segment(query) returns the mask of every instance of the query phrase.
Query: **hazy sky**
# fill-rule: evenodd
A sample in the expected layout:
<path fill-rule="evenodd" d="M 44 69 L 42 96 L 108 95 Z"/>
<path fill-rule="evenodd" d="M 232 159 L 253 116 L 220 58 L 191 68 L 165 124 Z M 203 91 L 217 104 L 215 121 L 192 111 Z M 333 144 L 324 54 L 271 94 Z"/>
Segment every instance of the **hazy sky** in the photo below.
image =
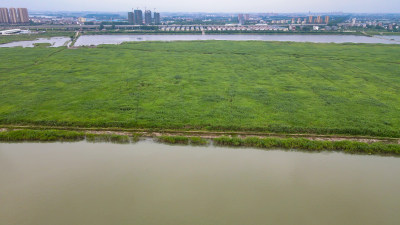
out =
<path fill-rule="evenodd" d="M 25 7 L 29 10 L 72 11 L 106 11 L 110 12 L 117 11 L 128 11 L 129 9 L 139 7 L 143 9 L 146 7 L 149 9 L 157 8 L 157 11 L 164 12 L 309 12 L 331 12 L 335 11 L 350 12 L 365 12 L 388 13 L 400 13 L 400 0 L 304 0 L 212 0 L 120 0 L 0 0 L 0 7 Z"/>

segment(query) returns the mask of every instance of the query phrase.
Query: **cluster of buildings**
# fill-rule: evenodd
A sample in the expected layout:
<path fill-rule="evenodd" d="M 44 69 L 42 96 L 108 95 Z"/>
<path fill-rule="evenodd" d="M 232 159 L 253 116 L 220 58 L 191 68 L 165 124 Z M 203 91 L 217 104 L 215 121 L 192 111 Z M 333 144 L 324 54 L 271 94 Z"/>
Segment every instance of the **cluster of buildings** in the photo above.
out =
<path fill-rule="evenodd" d="M 244 23 L 245 25 L 246 21 L 249 21 L 250 17 L 249 14 L 238 14 L 238 18 L 239 24 L 243 25 Z"/>
<path fill-rule="evenodd" d="M 321 24 L 328 24 L 331 17 L 327 16 L 311 16 L 295 18 L 287 19 L 282 19 L 265 21 L 260 19 L 254 18 L 250 18 L 250 14 L 238 14 L 238 21 L 240 25 L 243 25 L 249 22 L 255 22 L 262 23 L 279 24 L 283 24 L 304 25 L 308 25 L 312 24 L 316 25 Z"/>
<path fill-rule="evenodd" d="M 3 24 L 12 24 L 29 23 L 29 16 L 27 8 L 0 8 L 0 23 Z"/>
<path fill-rule="evenodd" d="M 293 18 L 290 20 L 272 20 L 271 23 L 274 24 L 296 24 L 300 25 L 313 24 L 328 24 L 330 19 L 329 15 L 324 17 L 320 16 L 312 17 L 314 16 L 307 16 L 309 17 L 299 18 Z"/>
<path fill-rule="evenodd" d="M 237 26 L 227 25 L 211 25 L 203 26 L 181 25 L 169 25 L 167 26 L 161 26 L 160 29 L 162 31 L 176 32 L 179 31 L 183 32 L 186 31 L 218 31 L 288 31 L 287 27 L 274 26 L 264 25 L 247 25 L 245 26 L 241 25 Z"/>
<path fill-rule="evenodd" d="M 161 24 L 160 13 L 156 12 L 154 12 L 154 17 L 152 17 L 152 12 L 149 10 L 145 10 L 144 14 L 144 18 L 142 10 L 138 9 L 137 9 L 130 12 L 128 12 L 128 23 L 131 25 L 153 25 L 151 24 L 157 25 Z"/>
<path fill-rule="evenodd" d="M 338 25 L 345 27 L 365 28 L 379 28 L 389 30 L 389 31 L 398 30 L 400 29 L 399 23 L 398 21 L 388 20 L 388 19 L 380 21 L 375 20 L 363 19 L 351 18 L 351 19 L 347 21 Z"/>

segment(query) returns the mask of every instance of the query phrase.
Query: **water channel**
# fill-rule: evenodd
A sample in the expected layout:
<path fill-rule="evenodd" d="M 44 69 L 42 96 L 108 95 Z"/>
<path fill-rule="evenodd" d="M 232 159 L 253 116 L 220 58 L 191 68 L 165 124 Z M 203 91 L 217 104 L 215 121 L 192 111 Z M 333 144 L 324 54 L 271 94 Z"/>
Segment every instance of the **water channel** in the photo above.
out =
<path fill-rule="evenodd" d="M 362 155 L 352 155 L 334 152 L 311 153 L 292 151 L 272 150 L 268 151 L 248 148 L 228 148 L 212 146 L 201 147 L 187 146 L 174 146 L 156 143 L 149 139 L 133 144 L 89 143 L 84 141 L 72 143 L 0 143 L 0 224 L 14 225 L 60 225 L 83 224 L 87 225 L 132 224 L 161 224 L 165 225 L 192 224 L 322 224 L 326 225 L 349 224 L 400 224 L 400 158 Z"/>
<path fill-rule="evenodd" d="M 248 41 L 252 40 L 257 41 L 279 41 L 302 42 L 325 43 L 371 43 L 394 44 L 400 44 L 400 36 L 377 36 L 373 37 L 350 35 L 83 35 L 78 38 L 74 46 L 85 46 L 105 44 L 120 44 L 124 42 L 141 41 L 181 41 L 204 40 L 221 40 L 244 41 Z M 63 46 L 70 39 L 66 37 L 55 37 L 51 38 L 43 38 L 33 41 L 19 41 L 0 45 L 0 47 L 14 47 L 18 46 L 25 47 L 33 47 L 33 43 L 51 43 L 53 47 Z"/>

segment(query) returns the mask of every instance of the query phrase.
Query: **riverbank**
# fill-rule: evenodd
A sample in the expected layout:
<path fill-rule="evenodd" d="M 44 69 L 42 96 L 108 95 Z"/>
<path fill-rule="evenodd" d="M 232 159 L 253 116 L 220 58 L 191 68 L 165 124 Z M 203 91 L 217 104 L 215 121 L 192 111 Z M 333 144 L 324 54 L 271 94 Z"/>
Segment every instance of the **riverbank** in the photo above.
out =
<path fill-rule="evenodd" d="M 358 141 L 351 141 L 356 139 L 332 137 L 318 138 L 310 136 L 306 137 L 273 137 L 246 135 L 239 137 L 235 134 L 228 136 L 226 134 L 213 135 L 205 133 L 191 134 L 176 135 L 176 133 L 138 132 L 133 133 L 125 131 L 94 131 L 54 130 L 4 129 L 0 129 L 0 142 L 15 142 L 34 141 L 45 142 L 66 141 L 68 142 L 86 140 L 92 142 L 134 143 L 145 137 L 149 138 L 162 143 L 185 145 L 207 145 L 211 143 L 222 146 L 243 147 L 251 147 L 265 149 L 283 149 L 313 151 L 337 151 L 354 154 L 394 155 L 395 156 L 400 155 L 400 144 L 396 144 L 386 139 L 369 139 L 369 143 Z"/>

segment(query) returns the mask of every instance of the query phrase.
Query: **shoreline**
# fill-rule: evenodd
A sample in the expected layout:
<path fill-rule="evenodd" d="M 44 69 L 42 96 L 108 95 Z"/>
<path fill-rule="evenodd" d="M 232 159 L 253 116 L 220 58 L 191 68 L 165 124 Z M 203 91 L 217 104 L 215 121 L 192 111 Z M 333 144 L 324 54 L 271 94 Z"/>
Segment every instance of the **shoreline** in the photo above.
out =
<path fill-rule="evenodd" d="M 20 129 L 12 129 L 0 128 L 0 143 L 41 142 L 73 142 L 86 140 L 88 142 L 108 142 L 124 144 L 135 143 L 144 138 L 150 138 L 157 142 L 169 144 L 208 146 L 210 143 L 215 146 L 244 147 L 249 147 L 267 150 L 272 149 L 297 150 L 301 151 L 314 152 L 330 151 L 347 153 L 352 154 L 391 156 L 400 156 L 400 140 L 396 143 L 376 139 L 374 140 L 369 139 L 370 142 L 362 142 L 363 139 L 354 140 L 349 138 L 345 139 L 334 139 L 332 138 L 328 140 L 303 137 L 287 137 L 267 136 L 259 137 L 250 135 L 244 136 L 240 136 L 233 134 L 227 135 L 226 133 L 218 136 L 192 135 L 177 133 L 163 133 L 159 132 L 145 133 L 135 132 L 99 131 L 95 131 L 81 130 L 83 131 L 44 129 L 46 130 Z"/>
<path fill-rule="evenodd" d="M 163 129 L 162 128 L 156 129 L 132 128 L 119 128 L 115 127 L 111 128 L 96 128 L 74 127 L 48 126 L 12 126 L 0 125 L 0 132 L 6 132 L 9 130 L 51 130 L 70 131 L 81 132 L 91 134 L 125 135 L 130 135 L 134 133 L 144 137 L 175 136 L 197 137 L 206 138 L 215 138 L 223 136 L 238 137 L 245 138 L 250 137 L 265 138 L 263 137 L 286 138 L 305 138 L 310 140 L 325 141 L 355 141 L 365 143 L 374 143 L 378 142 L 400 144 L 400 138 L 357 135 L 333 134 L 296 133 L 259 132 L 253 131 L 218 131 L 196 130 Z"/>

